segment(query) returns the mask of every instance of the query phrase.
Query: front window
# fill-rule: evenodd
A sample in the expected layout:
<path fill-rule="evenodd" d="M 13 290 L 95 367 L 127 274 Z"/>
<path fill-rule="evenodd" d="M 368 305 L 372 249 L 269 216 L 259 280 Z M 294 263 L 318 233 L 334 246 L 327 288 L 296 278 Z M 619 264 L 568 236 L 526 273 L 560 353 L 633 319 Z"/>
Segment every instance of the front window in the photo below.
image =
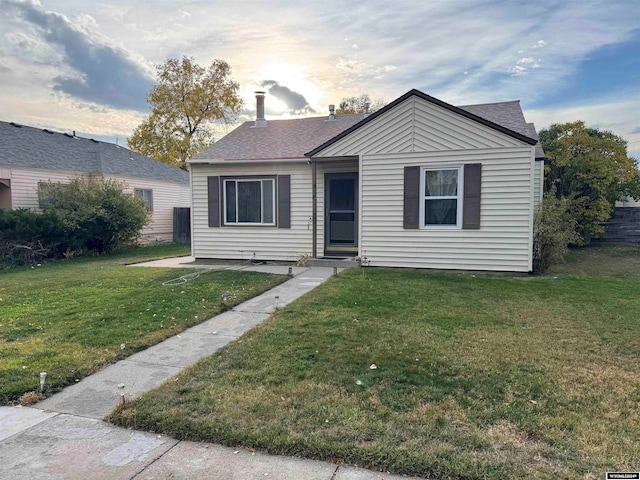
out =
<path fill-rule="evenodd" d="M 461 168 L 442 168 L 436 169 L 422 168 L 421 189 L 422 195 L 421 216 L 423 228 L 459 228 L 461 223 Z"/>
<path fill-rule="evenodd" d="M 243 224 L 266 225 L 275 225 L 275 182 L 273 178 L 270 179 L 230 179 L 224 180 L 224 204 L 225 224 L 236 225 Z"/>

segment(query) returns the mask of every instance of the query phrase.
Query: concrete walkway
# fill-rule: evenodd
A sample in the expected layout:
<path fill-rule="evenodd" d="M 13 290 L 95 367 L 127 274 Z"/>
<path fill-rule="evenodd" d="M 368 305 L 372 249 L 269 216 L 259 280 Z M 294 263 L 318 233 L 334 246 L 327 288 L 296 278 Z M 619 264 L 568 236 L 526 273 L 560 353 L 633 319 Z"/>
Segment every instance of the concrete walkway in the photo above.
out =
<path fill-rule="evenodd" d="M 333 268 L 313 267 L 293 267 L 293 278 L 271 290 L 158 344 L 105 368 L 32 407 L 0 407 L 0 479 L 162 479 L 166 478 L 185 479 L 199 478 L 233 480 L 274 478 L 279 479 L 341 480 L 390 479 L 406 478 L 366 470 L 291 457 L 274 456 L 210 444 L 180 441 L 165 436 L 119 428 L 101 421 L 121 400 L 122 393 L 129 400 L 159 385 L 186 367 L 211 354 L 268 318 L 277 305 L 282 307 L 321 284 L 333 274 Z M 192 257 L 180 257 L 134 265 L 186 268 L 247 270 L 286 274 L 290 267 L 261 265 L 190 265 Z"/>

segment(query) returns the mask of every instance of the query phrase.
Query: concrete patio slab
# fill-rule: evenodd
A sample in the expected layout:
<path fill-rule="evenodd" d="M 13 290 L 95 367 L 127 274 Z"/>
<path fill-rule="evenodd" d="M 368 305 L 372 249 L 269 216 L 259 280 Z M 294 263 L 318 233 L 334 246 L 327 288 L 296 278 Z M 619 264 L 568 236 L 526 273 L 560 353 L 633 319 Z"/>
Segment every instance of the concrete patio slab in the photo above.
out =
<path fill-rule="evenodd" d="M 187 256 L 183 257 L 176 257 L 128 265 L 132 267 L 155 267 L 178 268 L 190 268 L 206 270 L 243 270 L 286 275 L 291 267 L 292 275 L 296 276 L 306 271 L 310 270 L 310 267 L 300 267 L 291 265 L 255 264 L 246 262 L 234 264 L 215 264 L 193 263 L 197 260 L 192 256 Z"/>
<path fill-rule="evenodd" d="M 171 479 L 186 479 L 204 478 L 212 480 L 262 480 L 267 479 L 290 480 L 331 480 L 337 466 L 324 462 L 300 459 L 292 457 L 274 456 L 250 452 L 244 449 L 234 449 L 218 445 L 197 443 L 183 441 L 164 455 L 138 475 L 136 479 L 150 480 Z"/>
<path fill-rule="evenodd" d="M 109 480 L 130 479 L 176 444 L 176 440 L 160 435 L 127 430 L 111 426 L 98 420 L 78 417 L 63 414 L 42 422 L 20 433 L 0 442 L 0 465 L 2 465 L 0 477 L 15 480 L 50 480 L 55 479 L 84 480 L 88 478 L 95 480 Z"/>
<path fill-rule="evenodd" d="M 3 407 L 0 407 L 0 441 L 4 440 L 29 428 L 58 414 L 54 412 L 45 412 L 41 410 L 27 407 Z"/>
<path fill-rule="evenodd" d="M 134 398 L 159 385 L 167 379 L 179 372 L 182 368 L 149 364 L 141 362 L 134 362 L 127 359 L 118 362 L 84 379 L 78 383 L 66 388 L 59 393 L 35 405 L 34 408 L 89 417 L 99 419 L 105 417 L 121 400 L 118 385 L 125 384 L 123 391 L 127 399 Z"/>
<path fill-rule="evenodd" d="M 188 264 L 195 261 L 195 257 L 191 256 L 183 256 L 179 257 L 174 257 L 150 261 L 132 264 L 128 266 L 146 266 L 157 267 L 180 268 L 185 268 L 184 264 Z M 218 265 L 216 266 L 224 267 L 224 265 Z"/>

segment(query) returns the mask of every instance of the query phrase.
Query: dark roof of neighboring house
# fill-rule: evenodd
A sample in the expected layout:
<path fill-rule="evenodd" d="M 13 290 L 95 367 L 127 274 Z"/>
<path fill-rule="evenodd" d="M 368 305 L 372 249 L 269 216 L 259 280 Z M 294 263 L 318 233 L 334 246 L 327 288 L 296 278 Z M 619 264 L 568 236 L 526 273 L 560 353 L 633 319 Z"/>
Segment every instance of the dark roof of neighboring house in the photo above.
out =
<path fill-rule="evenodd" d="M 366 118 L 361 115 L 337 115 L 335 121 L 328 121 L 326 116 L 286 120 L 269 121 L 267 127 L 255 127 L 252 121 L 246 122 L 193 158 L 195 160 L 250 160 L 299 159 L 312 156 L 414 95 L 532 145 L 537 142 L 537 135 L 532 135 L 527 125 L 518 101 L 504 102 L 456 107 L 429 96 L 417 90 L 412 90 Z"/>
<path fill-rule="evenodd" d="M 100 172 L 104 174 L 158 180 L 185 184 L 189 184 L 189 174 L 185 171 L 111 143 L 101 142 L 91 139 L 81 138 L 66 134 L 0 121 L 0 166 L 4 166 L 86 173 L 95 173 Z"/>

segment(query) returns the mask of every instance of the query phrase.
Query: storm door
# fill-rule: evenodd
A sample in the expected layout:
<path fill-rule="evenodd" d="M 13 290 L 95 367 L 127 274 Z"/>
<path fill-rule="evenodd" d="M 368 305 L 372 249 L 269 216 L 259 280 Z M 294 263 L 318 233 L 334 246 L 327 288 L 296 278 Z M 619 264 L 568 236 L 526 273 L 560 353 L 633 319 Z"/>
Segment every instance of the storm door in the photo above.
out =
<path fill-rule="evenodd" d="M 338 174 L 325 174 L 325 255 L 357 254 L 358 194 L 357 196 L 358 178 L 358 173 L 342 173 Z"/>

